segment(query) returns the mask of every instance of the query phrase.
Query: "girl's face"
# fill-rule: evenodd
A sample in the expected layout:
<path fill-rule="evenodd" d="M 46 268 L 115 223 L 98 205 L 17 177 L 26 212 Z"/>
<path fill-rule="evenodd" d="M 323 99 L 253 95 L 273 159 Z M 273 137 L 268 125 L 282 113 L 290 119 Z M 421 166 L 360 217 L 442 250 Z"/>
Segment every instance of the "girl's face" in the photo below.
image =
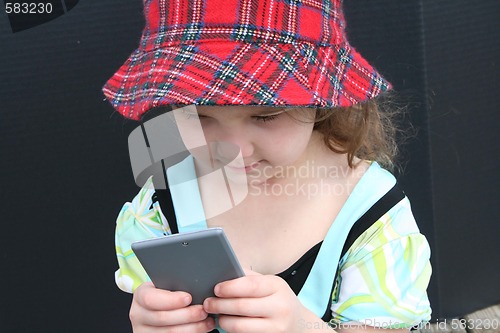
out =
<path fill-rule="evenodd" d="M 248 183 L 255 185 L 262 184 L 277 176 L 277 173 L 287 167 L 293 167 L 303 159 L 307 151 L 313 129 L 315 111 L 310 109 L 289 109 L 273 107 L 255 106 L 225 106 L 221 107 L 207 106 L 190 107 L 178 109 L 174 111 L 176 121 L 180 132 L 187 147 L 195 158 L 198 168 L 206 167 L 210 169 L 225 167 L 226 172 L 236 175 L 246 175 Z M 206 141 L 208 149 L 191 149 L 195 147 L 199 147 L 202 140 Z"/>

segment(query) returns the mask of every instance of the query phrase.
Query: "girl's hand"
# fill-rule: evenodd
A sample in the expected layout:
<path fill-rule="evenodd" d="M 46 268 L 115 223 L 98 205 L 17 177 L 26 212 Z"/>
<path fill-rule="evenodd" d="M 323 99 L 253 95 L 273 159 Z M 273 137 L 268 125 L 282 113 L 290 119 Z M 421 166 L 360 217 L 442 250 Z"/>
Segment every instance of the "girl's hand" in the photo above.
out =
<path fill-rule="evenodd" d="M 134 333 L 161 332 L 170 332 L 169 328 L 176 332 L 203 333 L 211 331 L 215 326 L 214 320 L 208 317 L 206 312 L 201 305 L 190 305 L 192 298 L 188 293 L 182 292 L 173 292 L 155 288 L 152 283 L 148 282 L 141 285 L 135 290 L 130 311 L 130 318 Z"/>
<path fill-rule="evenodd" d="M 248 275 L 244 277 L 220 283 L 214 289 L 216 297 L 207 298 L 202 306 L 207 313 L 219 314 L 219 324 L 222 329 L 232 333 L 243 332 L 247 333 L 276 332 L 296 333 L 301 332 L 300 319 L 306 315 L 308 310 L 303 306 L 285 281 L 277 276 L 269 275 Z"/>

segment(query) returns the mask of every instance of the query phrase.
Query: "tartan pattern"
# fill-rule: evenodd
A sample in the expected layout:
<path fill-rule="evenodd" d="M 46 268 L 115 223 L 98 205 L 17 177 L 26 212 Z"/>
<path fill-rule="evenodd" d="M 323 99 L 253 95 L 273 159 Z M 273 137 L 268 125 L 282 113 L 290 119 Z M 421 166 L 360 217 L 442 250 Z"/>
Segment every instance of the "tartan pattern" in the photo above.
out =
<path fill-rule="evenodd" d="M 341 0 L 144 0 L 144 11 L 146 23 L 139 47 L 108 81 L 103 88 L 104 95 L 118 111 L 126 117 L 137 120 L 149 109 L 164 105 L 253 105 L 327 107 L 348 106 L 367 100 L 390 88 L 390 84 L 349 45 L 345 33 L 345 24 Z"/>

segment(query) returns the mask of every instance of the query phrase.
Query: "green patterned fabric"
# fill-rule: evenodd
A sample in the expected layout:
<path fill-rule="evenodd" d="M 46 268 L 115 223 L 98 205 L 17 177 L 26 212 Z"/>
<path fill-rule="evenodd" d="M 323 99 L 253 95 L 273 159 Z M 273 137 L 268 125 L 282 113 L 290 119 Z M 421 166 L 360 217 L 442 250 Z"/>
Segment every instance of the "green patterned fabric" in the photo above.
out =
<path fill-rule="evenodd" d="M 157 201 L 153 205 L 152 198 L 154 191 L 152 184 L 152 179 L 150 178 L 135 198 L 130 202 L 125 203 L 121 210 L 117 219 L 117 223 L 115 235 L 115 241 L 117 257 L 120 268 L 115 272 L 115 280 L 118 287 L 122 290 L 128 292 L 132 292 L 142 283 L 150 280 L 131 248 L 131 245 L 134 241 L 158 237 L 172 233 Z"/>
<path fill-rule="evenodd" d="M 430 320 L 431 310 L 426 291 L 431 275 L 431 268 L 429 260 L 430 250 L 427 240 L 419 231 L 413 218 L 409 200 L 405 198 L 377 221 L 357 239 L 340 262 L 340 282 L 338 290 L 334 293 L 335 301 L 332 305 L 333 321 L 337 324 L 353 321 L 360 322 L 370 326 L 398 328 L 407 328 Z"/>

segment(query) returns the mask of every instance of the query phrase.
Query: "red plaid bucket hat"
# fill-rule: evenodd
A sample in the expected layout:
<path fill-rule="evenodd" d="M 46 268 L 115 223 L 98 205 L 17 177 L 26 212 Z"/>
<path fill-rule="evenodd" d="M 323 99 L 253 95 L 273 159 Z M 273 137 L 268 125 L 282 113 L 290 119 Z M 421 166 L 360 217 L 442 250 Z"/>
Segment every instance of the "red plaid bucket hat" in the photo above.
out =
<path fill-rule="evenodd" d="M 139 47 L 109 80 L 103 88 L 104 94 L 118 112 L 128 118 L 137 120 L 150 109 L 165 105 L 257 105 L 323 107 L 349 106 L 369 99 L 390 88 L 390 84 L 350 46 L 346 38 L 344 17 L 341 0 L 144 0 L 144 12 L 146 21 Z"/>

